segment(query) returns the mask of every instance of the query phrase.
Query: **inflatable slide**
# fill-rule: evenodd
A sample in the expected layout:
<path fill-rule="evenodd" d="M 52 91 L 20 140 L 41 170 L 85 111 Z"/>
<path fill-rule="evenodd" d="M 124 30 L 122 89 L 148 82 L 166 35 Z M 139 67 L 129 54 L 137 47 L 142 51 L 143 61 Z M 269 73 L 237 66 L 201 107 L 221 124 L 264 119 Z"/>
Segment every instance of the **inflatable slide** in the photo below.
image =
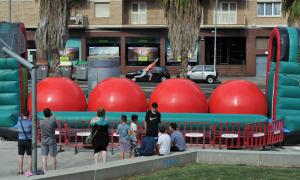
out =
<path fill-rule="evenodd" d="M 271 32 L 269 43 L 268 60 L 266 86 L 266 93 L 269 106 L 269 117 L 275 120 L 285 120 L 285 130 L 288 134 L 292 134 L 300 132 L 300 59 L 299 55 L 300 49 L 300 43 L 299 39 L 300 35 L 300 29 L 292 27 L 277 27 Z"/>
<path fill-rule="evenodd" d="M 16 59 L 8 58 L 6 54 L 0 52 L 0 126 L 1 130 L 0 137 L 3 134 L 10 134 L 14 137 L 14 133 L 7 133 L 8 131 L 12 131 L 17 123 L 18 117 L 21 112 L 22 112 L 26 105 L 28 92 L 27 91 L 28 88 L 27 83 L 27 70 L 18 63 Z M 27 52 L 25 26 L 21 23 L 12 23 L 0 22 L 0 48 L 7 46 L 12 49 L 19 54 L 26 58 Z"/>

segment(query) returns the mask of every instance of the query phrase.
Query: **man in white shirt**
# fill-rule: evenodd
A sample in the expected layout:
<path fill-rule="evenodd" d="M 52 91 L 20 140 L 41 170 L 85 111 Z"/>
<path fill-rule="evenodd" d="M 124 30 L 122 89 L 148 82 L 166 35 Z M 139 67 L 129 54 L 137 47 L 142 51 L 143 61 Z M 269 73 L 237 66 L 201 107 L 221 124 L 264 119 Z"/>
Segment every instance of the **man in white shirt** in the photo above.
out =
<path fill-rule="evenodd" d="M 162 126 L 160 129 L 160 132 L 161 134 L 158 139 L 158 142 L 157 142 L 155 150 L 156 150 L 156 154 L 161 156 L 170 154 L 171 143 L 171 139 L 169 135 L 166 132 L 166 128 Z"/>

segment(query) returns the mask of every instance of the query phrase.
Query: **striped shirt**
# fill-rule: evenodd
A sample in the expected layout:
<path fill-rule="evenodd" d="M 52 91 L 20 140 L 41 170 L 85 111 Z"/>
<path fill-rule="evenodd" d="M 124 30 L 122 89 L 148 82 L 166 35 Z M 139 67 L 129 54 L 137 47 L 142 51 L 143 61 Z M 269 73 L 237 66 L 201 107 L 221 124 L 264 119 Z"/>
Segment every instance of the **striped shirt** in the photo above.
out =
<path fill-rule="evenodd" d="M 24 131 L 22 130 L 20 118 L 19 119 L 17 124 L 18 128 L 18 135 L 19 133 L 18 138 L 20 140 L 26 140 L 26 137 L 24 133 L 24 132 L 25 132 L 27 136 L 27 137 L 30 141 L 32 138 L 32 123 L 30 119 L 22 119 L 22 124 Z"/>

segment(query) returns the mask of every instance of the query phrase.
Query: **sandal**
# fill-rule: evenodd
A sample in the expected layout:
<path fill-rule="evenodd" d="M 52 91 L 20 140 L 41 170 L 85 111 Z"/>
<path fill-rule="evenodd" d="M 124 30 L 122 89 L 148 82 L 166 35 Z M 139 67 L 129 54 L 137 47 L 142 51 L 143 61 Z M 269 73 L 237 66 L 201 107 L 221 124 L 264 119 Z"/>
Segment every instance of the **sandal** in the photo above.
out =
<path fill-rule="evenodd" d="M 16 174 L 20 175 L 23 175 L 23 171 L 20 171 Z"/>

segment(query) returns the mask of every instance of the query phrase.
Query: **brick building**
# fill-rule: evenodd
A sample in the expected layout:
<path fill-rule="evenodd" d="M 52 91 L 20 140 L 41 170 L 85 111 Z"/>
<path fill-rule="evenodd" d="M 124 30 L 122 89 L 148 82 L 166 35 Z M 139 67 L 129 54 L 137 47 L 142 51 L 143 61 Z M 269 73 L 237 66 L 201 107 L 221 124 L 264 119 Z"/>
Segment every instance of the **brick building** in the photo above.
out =
<path fill-rule="evenodd" d="M 150 61 L 156 58 L 160 58 L 159 64 L 167 67 L 173 74 L 177 73 L 179 61 L 172 58 L 169 41 L 167 37 L 167 28 L 164 16 L 164 12 L 157 1 L 153 0 L 83 0 L 77 4 L 72 7 L 72 22 L 70 26 L 70 37 L 66 46 L 67 52 L 71 52 L 72 60 L 87 60 L 87 56 L 93 56 L 120 58 L 120 66 L 122 73 L 138 69 L 150 63 Z M 217 68 L 220 75 L 227 76 L 263 76 L 264 74 L 268 44 L 268 37 L 271 31 L 274 26 L 286 26 L 286 20 L 281 11 L 281 0 L 219 0 L 217 12 Z M 197 50 L 191 57 L 190 63 L 193 65 L 198 64 L 213 64 L 214 28 L 214 6 L 212 5 L 203 11 L 203 19 L 199 37 Z M 24 22 L 28 33 L 28 43 L 31 54 L 35 50 L 34 36 L 38 20 L 38 4 L 33 0 L 12 0 L 12 21 Z M 8 21 L 8 0 L 0 0 L 0 21 Z"/>

